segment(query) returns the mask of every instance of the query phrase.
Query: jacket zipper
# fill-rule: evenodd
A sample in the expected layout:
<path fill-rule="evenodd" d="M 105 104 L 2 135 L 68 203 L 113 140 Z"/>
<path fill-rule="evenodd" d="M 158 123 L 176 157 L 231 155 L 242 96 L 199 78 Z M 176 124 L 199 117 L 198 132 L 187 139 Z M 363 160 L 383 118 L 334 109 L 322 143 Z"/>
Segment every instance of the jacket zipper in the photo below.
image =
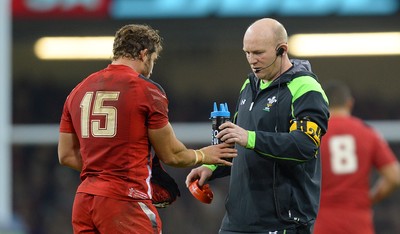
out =
<path fill-rule="evenodd" d="M 253 79 L 253 83 L 251 80 L 250 82 L 252 94 L 252 101 L 250 105 L 249 110 L 251 112 L 253 108 L 254 104 L 255 101 L 258 95 L 259 91 L 257 90 L 257 86 L 256 82 L 255 83 Z M 256 81 L 258 82 L 259 82 L 261 81 Z"/>
<path fill-rule="evenodd" d="M 254 101 L 252 101 L 250 105 L 249 111 L 253 111 L 252 110 L 254 104 Z"/>

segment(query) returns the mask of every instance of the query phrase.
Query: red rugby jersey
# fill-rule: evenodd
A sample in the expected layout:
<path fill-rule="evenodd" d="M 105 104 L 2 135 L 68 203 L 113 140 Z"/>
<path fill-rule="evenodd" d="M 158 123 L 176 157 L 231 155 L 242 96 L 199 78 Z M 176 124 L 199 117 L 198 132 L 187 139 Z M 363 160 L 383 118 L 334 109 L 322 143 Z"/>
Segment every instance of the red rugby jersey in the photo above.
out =
<path fill-rule="evenodd" d="M 314 233 L 373 233 L 373 225 L 371 203 L 369 196 L 370 187 L 370 178 L 373 168 L 378 169 L 396 161 L 396 157 L 388 145 L 375 130 L 368 126 L 361 120 L 353 116 L 341 117 L 332 116 L 329 121 L 327 134 L 323 137 L 321 146 L 322 178 L 320 209 L 318 215 Z"/>
<path fill-rule="evenodd" d="M 107 68 L 93 74 L 88 77 L 75 87 L 69 95 L 64 105 L 60 126 L 60 132 L 69 133 L 75 133 L 79 139 L 83 165 L 81 176 L 82 182 L 76 191 L 118 199 L 128 200 L 135 199 L 151 199 L 150 179 L 151 173 L 151 147 L 148 136 L 148 129 L 156 129 L 164 127 L 168 122 L 168 101 L 162 88 L 154 82 L 140 75 L 129 67 L 122 65 L 114 65 L 110 64 Z"/>

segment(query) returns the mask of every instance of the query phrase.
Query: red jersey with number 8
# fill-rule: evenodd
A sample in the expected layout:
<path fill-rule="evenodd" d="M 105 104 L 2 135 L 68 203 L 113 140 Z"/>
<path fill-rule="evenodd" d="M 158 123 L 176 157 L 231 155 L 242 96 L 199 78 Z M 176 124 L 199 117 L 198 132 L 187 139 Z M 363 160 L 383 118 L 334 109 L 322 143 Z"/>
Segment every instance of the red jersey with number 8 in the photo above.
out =
<path fill-rule="evenodd" d="M 327 133 L 322 140 L 321 149 L 322 171 L 322 179 L 320 208 L 315 226 L 314 233 L 328 233 L 332 234 L 339 233 L 374 233 L 371 201 L 369 196 L 370 186 L 370 175 L 374 168 L 378 169 L 383 167 L 396 161 L 396 157 L 388 145 L 379 134 L 361 120 L 352 116 L 332 116 L 328 124 L 328 129 Z"/>
<path fill-rule="evenodd" d="M 105 69 L 90 75 L 73 89 L 65 102 L 60 125 L 60 132 L 69 133 L 75 133 L 79 139 L 83 166 L 81 173 L 82 182 L 77 191 L 96 195 L 125 200 L 132 200 L 151 199 L 150 179 L 151 175 L 151 147 L 148 136 L 148 129 L 156 129 L 164 127 L 168 122 L 168 101 L 162 88 L 156 83 L 140 75 L 129 67 L 122 65 L 111 65 Z"/>

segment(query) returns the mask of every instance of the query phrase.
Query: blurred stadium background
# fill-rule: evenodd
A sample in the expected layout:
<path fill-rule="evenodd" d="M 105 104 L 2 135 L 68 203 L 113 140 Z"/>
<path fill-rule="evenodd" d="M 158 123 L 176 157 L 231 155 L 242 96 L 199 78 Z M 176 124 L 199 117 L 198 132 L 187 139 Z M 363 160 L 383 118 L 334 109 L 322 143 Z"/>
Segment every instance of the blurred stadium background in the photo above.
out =
<path fill-rule="evenodd" d="M 178 137 L 190 147 L 199 147 L 210 143 L 209 116 L 213 102 L 227 102 L 230 109 L 234 108 L 238 92 L 249 70 L 242 48 L 242 36 L 249 24 L 260 17 L 274 17 L 285 25 L 291 38 L 300 34 L 355 33 L 374 33 L 391 32 L 394 38 L 370 39 L 364 34 L 360 40 L 350 36 L 336 48 L 334 44 L 324 45 L 324 39 L 317 39 L 310 51 L 314 48 L 321 52 L 323 48 L 332 48 L 340 54 L 327 56 L 323 51 L 321 55 L 289 54 L 293 58 L 308 58 L 322 83 L 336 79 L 345 81 L 352 87 L 356 100 L 354 114 L 364 119 L 376 127 L 389 142 L 396 155 L 400 158 L 400 119 L 399 96 L 400 78 L 397 70 L 400 64 L 400 1 L 393 0 L 233 0 L 2 0 L 0 19 L 1 79 L 0 104 L 2 108 L 0 142 L 0 233 L 5 234 L 63 234 L 71 233 L 71 209 L 76 187 L 79 183 L 79 173 L 58 165 L 57 152 L 58 124 L 64 100 L 72 88 L 81 80 L 91 73 L 105 67 L 111 61 L 107 58 L 93 59 L 43 58 L 38 51 L 38 40 L 43 37 L 84 37 L 113 36 L 116 30 L 123 25 L 133 23 L 146 23 L 159 30 L 164 39 L 164 50 L 156 64 L 152 79 L 164 86 L 170 101 L 170 119 L 176 130 Z M 206 205 L 195 200 L 184 186 L 185 177 L 191 169 L 165 168 L 177 179 L 182 195 L 173 205 L 160 211 L 163 221 L 165 234 L 179 234 L 216 233 L 225 210 L 223 205 L 227 187 L 227 178 L 210 182 L 215 197 L 212 204 Z M 390 198 L 374 207 L 377 233 L 400 233 L 398 218 L 400 214 L 400 192 L 396 191 Z M 66 47 L 65 43 L 51 50 L 56 53 Z M 357 54 L 349 54 L 354 47 L 360 49 Z M 370 48 L 376 48 L 374 54 L 368 54 Z"/>

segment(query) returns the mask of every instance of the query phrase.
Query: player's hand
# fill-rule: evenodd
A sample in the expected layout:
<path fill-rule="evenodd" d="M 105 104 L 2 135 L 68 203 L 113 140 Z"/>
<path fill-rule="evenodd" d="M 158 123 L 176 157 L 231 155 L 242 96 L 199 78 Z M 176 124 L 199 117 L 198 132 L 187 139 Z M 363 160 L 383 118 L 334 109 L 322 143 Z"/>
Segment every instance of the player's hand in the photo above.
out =
<path fill-rule="evenodd" d="M 198 179 L 199 179 L 199 183 L 198 181 L 199 186 L 203 186 L 204 185 L 206 180 L 212 175 L 212 170 L 204 166 L 200 166 L 191 170 L 191 172 L 187 175 L 185 183 L 187 188 L 188 187 L 189 187 L 191 183 L 192 182 Z"/>
<path fill-rule="evenodd" d="M 224 122 L 220 127 L 220 131 L 217 135 L 216 137 L 225 142 L 225 143 L 232 144 L 236 143 L 244 147 L 247 145 L 248 139 L 248 131 L 231 122 Z"/>
<path fill-rule="evenodd" d="M 202 153 L 202 161 L 200 161 L 204 164 L 215 164 L 220 165 L 231 166 L 232 164 L 232 159 L 237 156 L 237 150 L 233 148 L 234 144 L 222 143 L 221 144 L 213 145 L 208 146 L 201 149 L 200 148 L 200 153 Z"/>

